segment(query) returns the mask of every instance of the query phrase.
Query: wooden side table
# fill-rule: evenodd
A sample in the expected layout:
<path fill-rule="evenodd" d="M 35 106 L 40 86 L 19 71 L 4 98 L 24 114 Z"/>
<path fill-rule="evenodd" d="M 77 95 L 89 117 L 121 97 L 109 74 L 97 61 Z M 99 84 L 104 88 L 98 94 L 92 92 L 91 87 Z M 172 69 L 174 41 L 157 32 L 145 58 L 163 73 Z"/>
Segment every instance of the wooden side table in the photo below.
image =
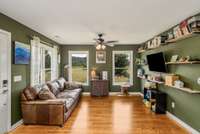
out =
<path fill-rule="evenodd" d="M 91 96 L 108 96 L 109 94 L 109 81 L 107 80 L 91 80 L 91 89 L 90 93 L 91 91 Z"/>

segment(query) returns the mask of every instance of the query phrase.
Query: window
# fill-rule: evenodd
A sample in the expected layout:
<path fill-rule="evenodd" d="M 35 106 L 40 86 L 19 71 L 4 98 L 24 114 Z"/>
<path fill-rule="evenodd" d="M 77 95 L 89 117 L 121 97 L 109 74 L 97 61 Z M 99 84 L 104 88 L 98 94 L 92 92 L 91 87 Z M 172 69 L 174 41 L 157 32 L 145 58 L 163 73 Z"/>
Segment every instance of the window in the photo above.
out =
<path fill-rule="evenodd" d="M 52 55 L 51 51 L 47 50 L 45 50 L 45 55 L 44 60 L 45 64 L 44 73 L 45 77 L 43 78 L 45 78 L 45 82 L 50 81 L 51 81 L 51 73 L 52 69 L 51 66 L 52 62 L 51 64 L 52 60 L 50 59 L 52 59 Z"/>
<path fill-rule="evenodd" d="M 58 65 L 57 58 L 58 53 L 57 50 L 58 50 L 57 46 L 51 47 L 48 46 L 44 44 L 40 43 L 40 41 L 31 40 L 31 83 L 32 86 L 45 83 L 45 82 L 54 80 L 55 79 L 58 77 Z"/>
<path fill-rule="evenodd" d="M 88 85 L 89 74 L 88 71 L 88 62 L 89 64 L 88 59 L 89 55 L 88 51 L 69 51 L 69 80 L 70 81 L 76 82 L 84 85 Z"/>
<path fill-rule="evenodd" d="M 113 85 L 118 85 L 125 84 L 127 83 L 132 85 L 133 83 L 133 58 L 132 60 L 133 55 L 132 51 L 113 51 L 113 78 L 112 76 L 113 80 Z"/>

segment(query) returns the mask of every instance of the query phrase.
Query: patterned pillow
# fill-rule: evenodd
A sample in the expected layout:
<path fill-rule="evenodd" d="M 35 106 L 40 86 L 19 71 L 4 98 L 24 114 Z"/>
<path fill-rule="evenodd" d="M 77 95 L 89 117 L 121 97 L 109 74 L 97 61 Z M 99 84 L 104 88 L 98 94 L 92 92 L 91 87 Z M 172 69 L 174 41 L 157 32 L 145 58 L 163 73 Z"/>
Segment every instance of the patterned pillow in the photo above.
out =
<path fill-rule="evenodd" d="M 65 82 L 64 85 L 64 89 L 67 90 L 71 90 L 79 88 L 81 88 L 81 85 L 73 82 Z"/>
<path fill-rule="evenodd" d="M 39 92 L 38 97 L 39 95 L 39 99 L 44 100 L 52 99 L 56 99 L 56 96 L 47 88 L 49 87 L 44 86 L 46 87 L 42 87 L 44 88 Z"/>
<path fill-rule="evenodd" d="M 67 81 L 63 78 L 60 78 L 56 81 L 59 85 L 60 89 L 60 91 L 63 91 L 64 89 L 64 83 Z"/>
<path fill-rule="evenodd" d="M 47 83 L 48 86 L 51 92 L 55 95 L 57 95 L 60 91 L 60 89 L 58 83 L 56 81 L 54 82 Z"/>

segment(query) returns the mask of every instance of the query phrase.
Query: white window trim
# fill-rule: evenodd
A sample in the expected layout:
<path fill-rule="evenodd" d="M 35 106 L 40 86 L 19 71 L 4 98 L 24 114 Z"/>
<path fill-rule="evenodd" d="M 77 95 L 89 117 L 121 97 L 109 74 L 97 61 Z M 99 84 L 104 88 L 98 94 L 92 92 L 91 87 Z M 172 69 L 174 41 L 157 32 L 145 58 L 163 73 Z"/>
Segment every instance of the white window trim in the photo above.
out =
<path fill-rule="evenodd" d="M 112 85 L 116 86 L 114 85 L 118 86 L 123 84 L 121 83 L 119 83 L 115 82 L 115 78 L 114 80 L 115 76 L 115 65 L 114 67 L 115 63 L 115 57 L 114 59 L 116 53 L 117 54 L 122 54 L 120 53 L 130 54 L 131 60 L 130 61 L 130 65 L 131 69 L 130 74 L 129 84 L 132 85 L 133 85 L 133 51 L 113 51 L 112 54 Z"/>
<path fill-rule="evenodd" d="M 72 56 L 70 55 L 75 54 L 87 54 L 87 82 L 85 83 L 78 83 L 86 86 L 90 85 L 89 84 L 89 51 L 69 51 L 68 54 L 68 62 L 69 66 L 68 77 L 70 82 L 72 82 L 72 58 L 71 60 Z"/>

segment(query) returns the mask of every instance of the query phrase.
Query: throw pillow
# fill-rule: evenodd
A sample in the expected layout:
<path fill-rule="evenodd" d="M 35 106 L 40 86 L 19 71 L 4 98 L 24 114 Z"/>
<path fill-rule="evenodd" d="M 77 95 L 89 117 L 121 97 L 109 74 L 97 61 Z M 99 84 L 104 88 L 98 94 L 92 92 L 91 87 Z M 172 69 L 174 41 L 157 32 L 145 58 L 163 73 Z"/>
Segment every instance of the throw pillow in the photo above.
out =
<path fill-rule="evenodd" d="M 35 88 L 29 87 L 28 87 L 24 89 L 24 92 L 23 90 L 24 95 L 28 101 L 32 101 L 36 99 L 37 98 L 37 94 L 35 90 L 33 89 Z"/>
<path fill-rule="evenodd" d="M 52 99 L 56 99 L 56 97 L 47 87 L 43 87 L 43 89 L 39 92 L 38 97 L 39 95 L 39 99 L 44 100 Z"/>
<path fill-rule="evenodd" d="M 81 85 L 73 82 L 65 82 L 64 84 L 65 90 L 71 90 L 79 88 L 81 88 Z"/>
<path fill-rule="evenodd" d="M 55 81 L 53 82 L 47 83 L 47 85 L 52 93 L 56 96 L 60 91 L 58 83 Z"/>

